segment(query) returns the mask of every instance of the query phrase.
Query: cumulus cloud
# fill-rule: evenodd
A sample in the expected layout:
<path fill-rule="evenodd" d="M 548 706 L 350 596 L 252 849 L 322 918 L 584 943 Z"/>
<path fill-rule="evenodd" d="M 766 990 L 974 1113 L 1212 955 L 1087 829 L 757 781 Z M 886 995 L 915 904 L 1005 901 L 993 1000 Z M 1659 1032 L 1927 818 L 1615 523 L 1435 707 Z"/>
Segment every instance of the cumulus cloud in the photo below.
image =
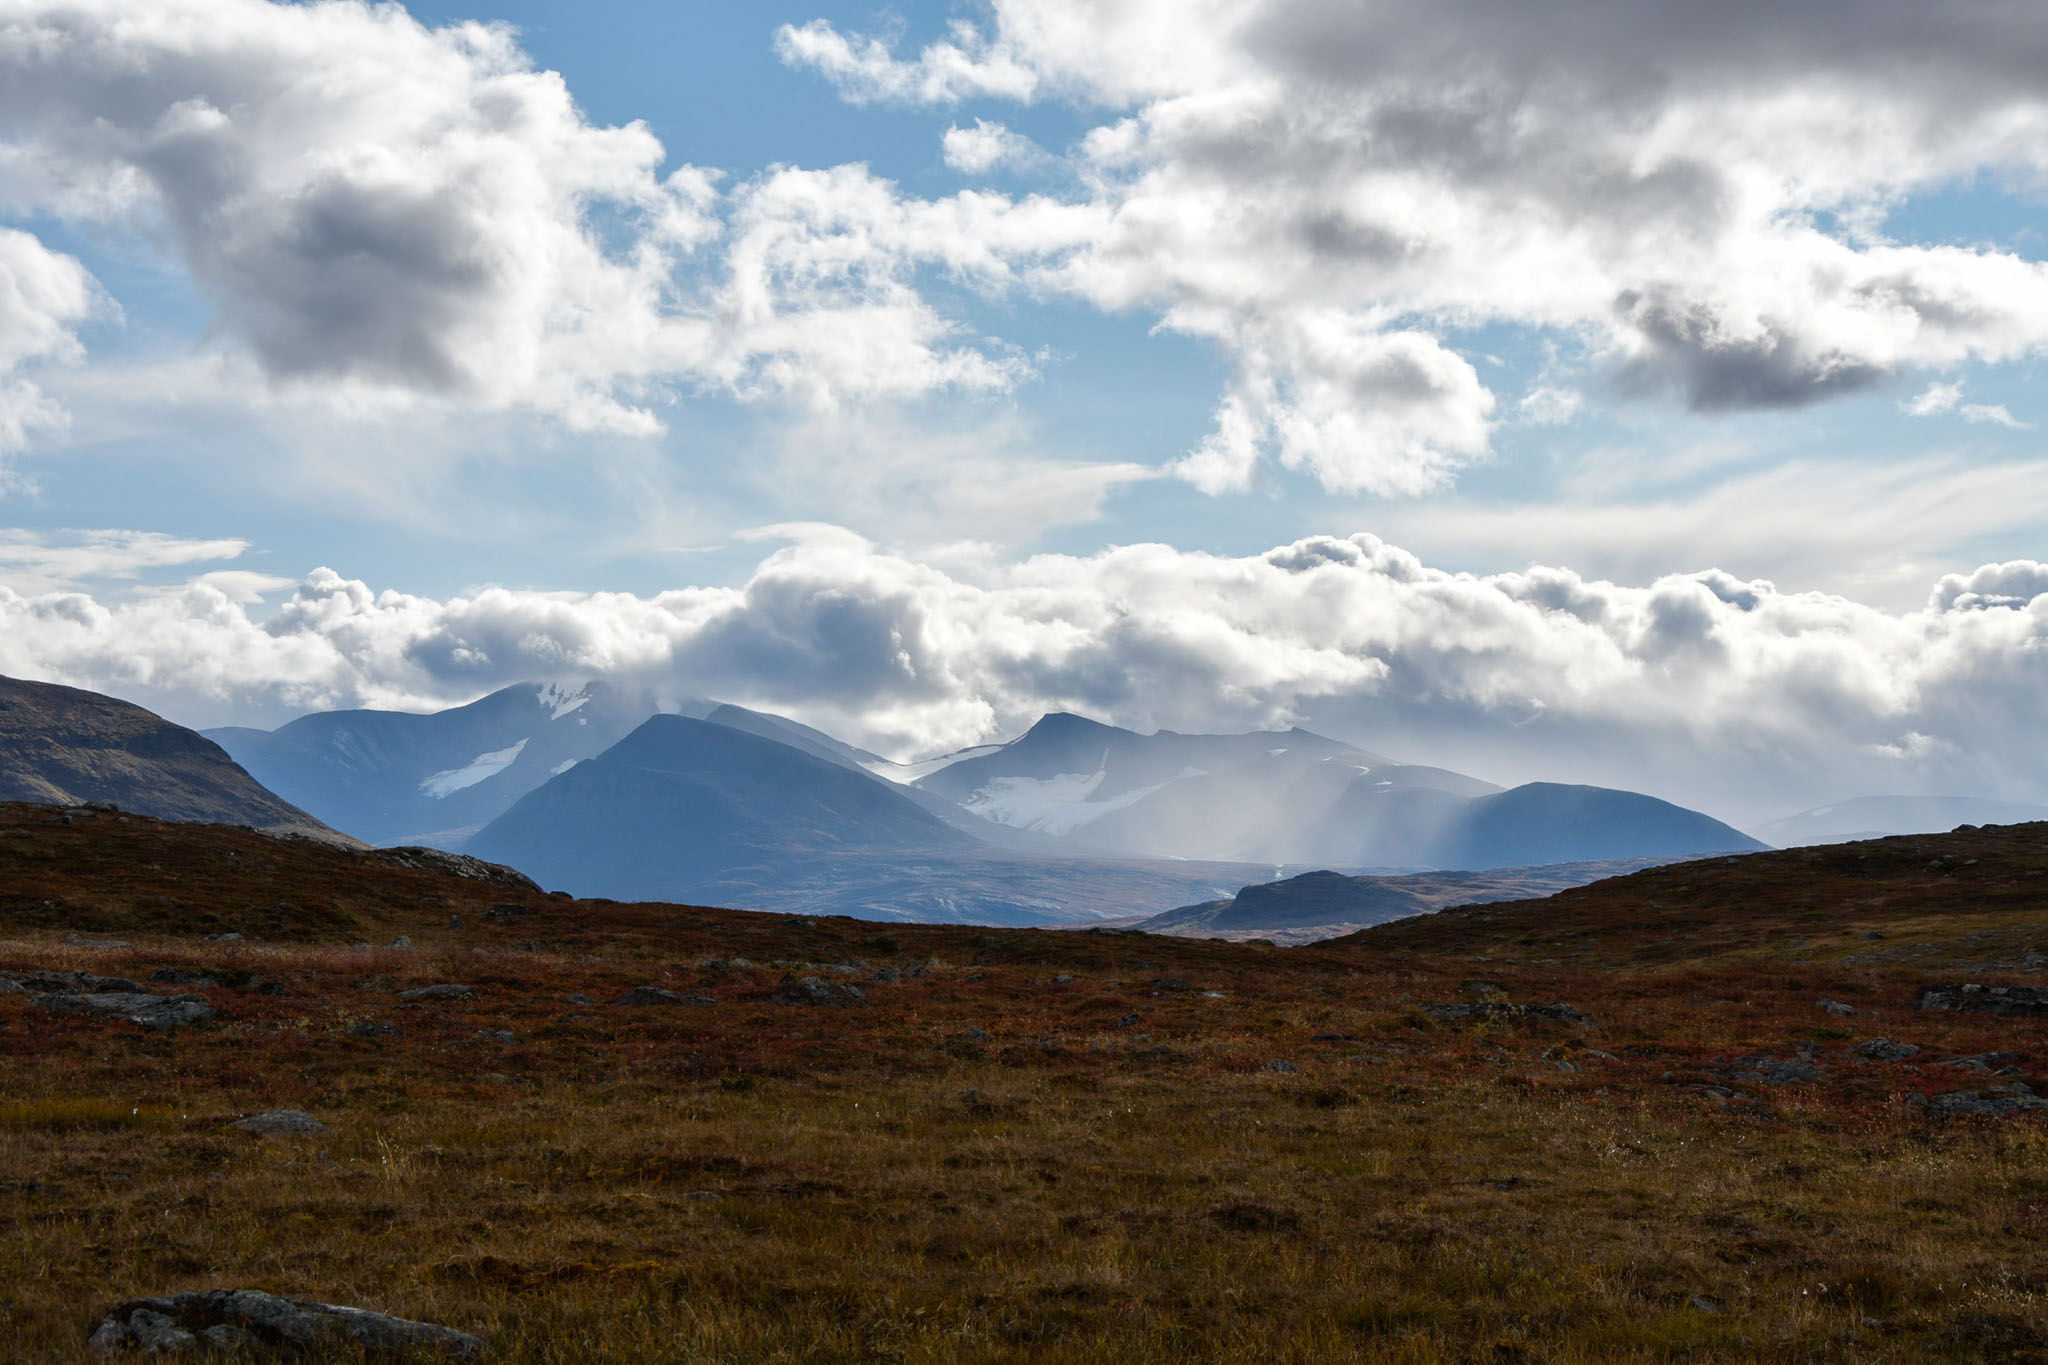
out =
<path fill-rule="evenodd" d="M 1954 411 L 1961 400 L 1963 386 L 1960 382 L 1946 383 L 1937 381 L 1930 384 L 1928 388 L 1901 406 L 1902 411 L 1911 416 L 1922 417 L 1935 416 Z"/>
<path fill-rule="evenodd" d="M 843 35 L 822 21 L 781 33 L 784 60 L 816 69 L 851 99 L 951 104 L 969 96 L 1065 100 L 1102 117 L 1073 166 L 1108 222 L 1061 263 L 1057 285 L 1106 307 L 1155 309 L 1166 326 L 1215 339 L 1240 365 L 1210 438 L 1181 466 L 1203 488 L 1242 487 L 1248 465 L 1268 452 L 1341 488 L 1416 492 L 1485 452 L 1494 406 L 1482 384 L 1441 361 L 1406 402 L 1389 403 L 1370 379 L 1381 359 L 1360 337 L 1426 336 L 1449 355 L 1457 330 L 1495 322 L 1553 331 L 1576 341 L 1626 395 L 1673 390 L 1698 411 L 1795 407 L 1883 385 L 1914 369 L 2014 360 L 2048 346 L 2048 267 L 2001 249 L 1898 242 L 1885 235 L 1890 207 L 1983 173 L 2027 181 L 2048 173 L 2048 25 L 2023 7 L 1908 3 L 1722 6 L 1573 0 L 1536 9 L 1502 0 L 1446 6 L 1419 0 L 1336 6 L 1314 0 L 994 0 L 990 19 L 902 57 L 876 37 Z M 1347 355 L 1367 379 L 1338 401 Z"/>
<path fill-rule="evenodd" d="M 663 169 L 664 149 L 643 124 L 601 127 L 585 118 L 559 74 L 534 69 L 509 28 L 468 23 L 428 28 L 397 6 L 334 0 L 284 5 L 261 0 L 0 0 L 0 213 L 44 215 L 150 239 L 181 265 L 216 312 L 211 337 L 250 359 L 273 392 L 357 412 L 432 404 L 448 412 L 534 412 L 581 431 L 651 434 L 664 400 L 696 389 L 821 406 L 949 388 L 983 391 L 1012 385 L 1030 369 L 1016 353 L 968 334 L 913 282 L 934 268 L 963 286 L 1000 293 L 1017 263 L 1031 260 L 1057 207 L 973 195 L 936 203 L 907 199 L 857 165 L 817 173 L 782 167 L 736 185 L 701 167 Z M 0 233 L 0 279 L 15 275 L 13 293 L 0 288 L 0 373 L 24 357 L 64 354 L 86 285 L 75 266 L 18 231 Z M 0 440 L 61 416 L 19 381 L 0 398 Z"/>
<path fill-rule="evenodd" d="M 896 753 L 931 752 L 1014 733 L 1047 709 L 1073 709 L 1136 728 L 1222 729 L 1309 721 L 1413 760 L 1463 763 L 1497 779 L 1555 778 L 1632 785 L 1697 804 L 1764 815 L 1852 790 L 1972 790 L 2039 799 L 2048 751 L 2035 719 L 2048 668 L 2048 567 L 2020 561 L 1944 578 L 1925 607 L 1896 613 L 1715 570 L 1624 586 L 1553 567 L 1484 576 L 1444 572 L 1373 536 L 1311 537 L 1253 556 L 1221 557 L 1147 544 L 951 570 L 888 552 L 836 527 L 790 526 L 772 531 L 791 538 L 736 588 L 685 588 L 649 596 L 489 589 L 446 600 L 383 591 L 323 568 L 307 576 L 267 619 L 205 576 L 178 589 L 107 601 L 83 591 L 0 588 L 0 671 L 105 688 L 185 715 L 363 704 L 422 708 L 457 703 L 514 680 L 607 674 L 783 711 Z"/>
<path fill-rule="evenodd" d="M 953 126 L 947 130 L 942 141 L 943 159 L 949 168 L 968 175 L 982 175 L 1001 167 L 1028 168 L 1047 161 L 1047 154 L 1028 138 L 998 123 L 978 118 L 972 127 Z"/>
<path fill-rule="evenodd" d="M 103 305 L 95 282 L 79 261 L 48 249 L 27 233 L 0 227 L 0 458 L 25 447 L 34 433 L 63 425 L 64 413 L 24 371 L 36 363 L 75 361 L 82 353 L 74 328 Z"/>

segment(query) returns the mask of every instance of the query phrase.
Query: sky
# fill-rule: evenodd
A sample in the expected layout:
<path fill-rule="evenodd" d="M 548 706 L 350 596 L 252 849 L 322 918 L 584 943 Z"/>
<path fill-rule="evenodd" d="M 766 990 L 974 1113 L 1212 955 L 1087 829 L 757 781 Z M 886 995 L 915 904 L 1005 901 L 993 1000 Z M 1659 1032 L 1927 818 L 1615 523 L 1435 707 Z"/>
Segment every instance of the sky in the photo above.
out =
<path fill-rule="evenodd" d="M 2048 14 L 1998 0 L 1692 4 L 1666 0 L 1025 0 L 897 5 L 636 3 L 265 4 L 260 0 L 0 0 L 0 672 L 111 691 L 190 724 L 267 724 L 338 705 L 438 709 L 519 680 L 611 676 L 777 710 L 901 758 L 1016 734 L 1047 709 L 1184 732 L 1304 724 L 1392 755 L 1487 776 L 1626 785 L 1747 823 L 1864 793 L 1972 794 L 2048 802 L 2048 479 L 2041 380 L 2048 335 Z"/>

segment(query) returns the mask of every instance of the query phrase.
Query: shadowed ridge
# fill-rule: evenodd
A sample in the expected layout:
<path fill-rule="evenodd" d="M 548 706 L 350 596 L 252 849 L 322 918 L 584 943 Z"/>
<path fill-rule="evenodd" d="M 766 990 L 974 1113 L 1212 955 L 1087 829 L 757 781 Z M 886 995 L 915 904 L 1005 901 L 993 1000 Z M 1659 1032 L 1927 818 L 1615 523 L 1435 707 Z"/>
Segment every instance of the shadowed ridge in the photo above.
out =
<path fill-rule="evenodd" d="M 46 683 L 0 677 L 0 799 L 74 805 L 100 801 L 165 820 L 241 825 L 273 833 L 294 833 L 341 843 L 357 842 L 269 791 L 212 741 L 139 706 L 90 691 Z"/>

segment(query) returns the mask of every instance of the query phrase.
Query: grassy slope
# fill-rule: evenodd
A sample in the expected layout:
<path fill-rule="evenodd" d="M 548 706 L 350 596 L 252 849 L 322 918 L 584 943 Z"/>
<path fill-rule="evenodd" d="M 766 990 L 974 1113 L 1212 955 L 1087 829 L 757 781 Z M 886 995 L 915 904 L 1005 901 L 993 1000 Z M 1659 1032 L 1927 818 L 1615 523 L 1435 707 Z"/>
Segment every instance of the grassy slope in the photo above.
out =
<path fill-rule="evenodd" d="M 1853 1062 L 1844 1049 L 1874 1034 L 1921 1044 L 1935 1060 L 2004 1048 L 2048 1064 L 2047 1022 L 1915 1012 L 1917 985 L 1954 976 L 2025 983 L 2028 947 L 2048 948 L 2048 825 L 1685 865 L 1532 902 L 1452 912 L 1298 950 L 1143 936 L 906 927 L 524 896 L 301 841 L 107 816 L 58 826 L 47 809 L 0 806 L 0 969 L 61 968 L 139 976 L 166 964 L 255 973 L 286 993 L 207 989 L 223 1017 L 174 1035 L 34 1011 L 22 995 L 0 995 L 0 1331 L 28 1359 L 74 1360 L 100 1307 L 133 1294 L 244 1284 L 482 1329 L 500 1360 L 2048 1359 L 2048 1140 L 2039 1119 L 1934 1122 L 1898 1097 L 1996 1083 L 1942 1067 Z M 784 970 L 847 961 L 922 973 L 864 986 L 871 1008 L 829 1011 L 775 1003 Z M 1479 976 L 1517 1000 L 1573 1002 L 1594 1024 L 1437 1025 L 1418 1006 L 1466 998 Z M 1702 1092 L 1730 1054 L 1790 1055 L 1816 1045 L 1822 1081 Z M 225 1126 L 235 1116 L 289 1104 L 336 1128 L 320 1140 L 264 1140 Z M 628 1008 L 607 1003 L 639 983 L 712 996 L 717 1005 Z M 408 1008 L 396 991 L 441 980 L 474 986 L 474 1002 Z M 482 912 L 509 900 L 535 913 L 492 922 Z M 413 950 L 352 946 L 406 933 Z M 1821 996 L 1867 1012 L 1825 1014 Z"/>

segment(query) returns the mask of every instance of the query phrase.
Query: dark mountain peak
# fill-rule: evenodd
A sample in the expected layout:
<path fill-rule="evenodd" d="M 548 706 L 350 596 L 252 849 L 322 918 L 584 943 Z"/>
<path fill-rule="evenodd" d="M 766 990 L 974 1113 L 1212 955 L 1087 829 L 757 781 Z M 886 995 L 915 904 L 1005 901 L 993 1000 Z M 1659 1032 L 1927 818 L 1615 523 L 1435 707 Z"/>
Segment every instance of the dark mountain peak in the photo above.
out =
<path fill-rule="evenodd" d="M 1008 747 L 1051 744 L 1067 745 L 1079 740 L 1115 737 L 1136 737 L 1135 732 L 1108 725 L 1071 712 L 1052 712 L 1045 715 Z"/>

